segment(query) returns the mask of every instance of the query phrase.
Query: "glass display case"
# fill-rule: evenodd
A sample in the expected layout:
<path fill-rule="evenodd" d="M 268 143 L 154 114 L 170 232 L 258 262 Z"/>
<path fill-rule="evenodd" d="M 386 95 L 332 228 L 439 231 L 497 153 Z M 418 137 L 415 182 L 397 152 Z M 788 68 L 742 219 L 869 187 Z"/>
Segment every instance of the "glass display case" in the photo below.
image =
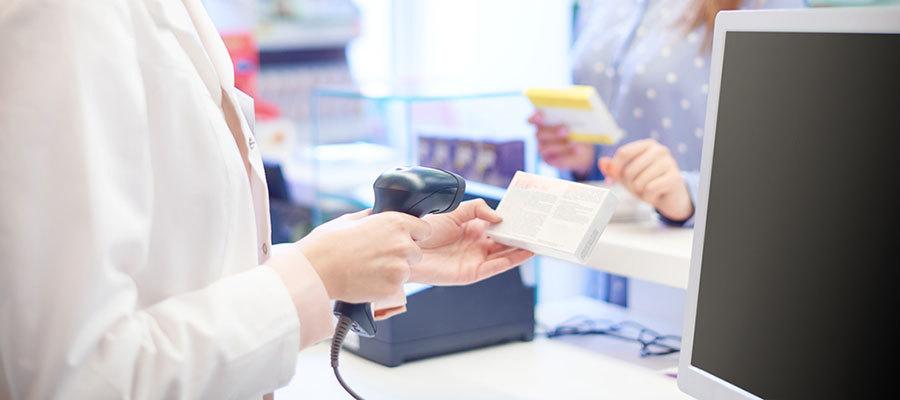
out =
<path fill-rule="evenodd" d="M 531 128 L 527 124 L 526 120 L 532 109 L 519 91 L 465 92 L 454 88 L 422 90 L 402 90 L 387 88 L 336 88 L 321 87 L 314 90 L 310 105 L 310 134 L 307 140 L 300 140 L 295 145 L 291 175 L 295 193 L 303 193 L 298 197 L 312 206 L 314 223 L 319 223 L 348 212 L 370 207 L 373 201 L 372 184 L 380 173 L 395 166 L 412 165 L 431 166 L 455 172 L 466 178 L 470 192 L 501 193 L 517 170 L 532 171 L 536 160 Z"/>

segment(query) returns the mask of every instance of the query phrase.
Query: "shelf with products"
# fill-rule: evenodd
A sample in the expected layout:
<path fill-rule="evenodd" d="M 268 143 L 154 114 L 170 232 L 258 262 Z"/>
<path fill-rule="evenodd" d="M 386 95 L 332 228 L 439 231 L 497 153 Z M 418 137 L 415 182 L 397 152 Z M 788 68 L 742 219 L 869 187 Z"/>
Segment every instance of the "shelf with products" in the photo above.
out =
<path fill-rule="evenodd" d="M 372 201 L 371 184 L 382 171 L 401 165 L 424 165 L 453 171 L 465 177 L 472 187 L 497 191 L 504 189 L 516 170 L 532 170 L 536 161 L 530 131 L 525 121 L 531 108 L 518 91 L 486 91 L 433 87 L 398 87 L 371 86 L 367 87 L 319 87 L 314 90 L 310 106 L 310 136 L 307 144 L 295 147 L 293 161 L 306 160 L 295 165 L 305 170 L 306 198 L 312 201 L 320 222 L 354 209 L 370 206 Z"/>

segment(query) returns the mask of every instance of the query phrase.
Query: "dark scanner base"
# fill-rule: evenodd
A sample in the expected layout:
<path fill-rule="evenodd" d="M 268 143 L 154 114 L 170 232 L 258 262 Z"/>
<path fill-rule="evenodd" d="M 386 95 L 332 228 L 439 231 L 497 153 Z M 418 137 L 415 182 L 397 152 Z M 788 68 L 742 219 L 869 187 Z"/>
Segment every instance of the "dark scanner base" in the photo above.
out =
<path fill-rule="evenodd" d="M 535 288 L 523 285 L 518 267 L 481 282 L 467 286 L 443 287 L 432 287 L 409 296 L 407 300 L 407 312 L 386 320 L 376 322 L 377 333 L 373 338 L 360 337 L 358 346 L 345 343 L 346 349 L 362 357 L 386 366 L 397 366 L 409 361 L 514 341 L 531 341 L 534 337 L 534 321 Z"/>

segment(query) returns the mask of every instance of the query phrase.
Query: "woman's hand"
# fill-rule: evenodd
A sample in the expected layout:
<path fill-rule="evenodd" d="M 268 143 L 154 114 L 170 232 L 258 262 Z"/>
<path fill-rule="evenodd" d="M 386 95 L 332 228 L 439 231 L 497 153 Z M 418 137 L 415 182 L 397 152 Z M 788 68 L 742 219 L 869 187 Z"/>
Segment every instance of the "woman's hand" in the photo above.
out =
<path fill-rule="evenodd" d="M 550 165 L 560 169 L 569 170 L 578 175 L 586 175 L 593 165 L 595 158 L 594 146 L 587 143 L 572 142 L 568 137 L 568 127 L 561 125 L 545 125 L 543 119 L 543 115 L 538 110 L 527 120 L 537 128 L 536 135 L 538 142 L 538 150 L 543 160 Z"/>
<path fill-rule="evenodd" d="M 393 300 L 402 290 L 402 286 L 410 277 L 410 265 L 415 264 L 422 258 L 422 252 L 416 241 L 427 238 L 431 231 L 431 225 L 421 219 L 397 212 L 388 212 L 371 215 L 371 209 L 346 215 L 318 227 L 297 243 L 301 252 L 305 255 L 322 280 L 330 298 L 353 303 L 372 302 L 382 300 Z"/>
<path fill-rule="evenodd" d="M 608 157 L 603 157 L 598 161 L 600 170 L 607 178 L 621 183 L 631 192 L 654 207 L 665 217 L 674 221 L 683 221 L 688 219 L 693 215 L 694 209 L 688 190 L 676 161 L 667 147 L 650 138 L 629 143 L 620 147 L 612 158 Z"/>
<path fill-rule="evenodd" d="M 412 266 L 410 281 L 438 285 L 464 285 L 485 279 L 508 270 L 528 260 L 533 255 L 530 251 L 514 248 L 494 242 L 485 232 L 488 226 L 502 220 L 482 199 L 464 202 L 452 213 L 429 215 L 423 218 L 431 225 L 431 236 L 417 242 L 422 250 L 422 260 Z"/>

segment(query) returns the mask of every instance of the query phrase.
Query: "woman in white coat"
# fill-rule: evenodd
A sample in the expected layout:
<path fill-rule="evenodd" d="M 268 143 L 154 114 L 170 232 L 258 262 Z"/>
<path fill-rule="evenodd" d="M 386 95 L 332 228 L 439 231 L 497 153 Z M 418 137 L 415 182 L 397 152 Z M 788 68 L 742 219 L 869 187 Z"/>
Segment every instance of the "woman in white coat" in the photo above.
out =
<path fill-rule="evenodd" d="M 500 220 L 484 203 L 466 202 L 454 213 L 421 220 L 395 213 L 349 215 L 324 225 L 297 243 L 271 247 L 266 187 L 260 159 L 252 135 L 251 100 L 233 88 L 233 70 L 224 46 L 198 0 L 125 0 L 111 1 L 51 0 L 13 0 L 0 3 L 0 53 L 5 63 L 0 78 L 0 341 L 0 398 L 254 398 L 285 384 L 292 378 L 298 350 L 329 337 L 333 328 L 329 300 L 383 301 L 380 316 L 403 310 L 401 286 L 406 280 L 438 284 L 468 283 L 504 271 L 530 257 L 531 253 L 494 244 L 483 235 L 486 225 Z"/>

